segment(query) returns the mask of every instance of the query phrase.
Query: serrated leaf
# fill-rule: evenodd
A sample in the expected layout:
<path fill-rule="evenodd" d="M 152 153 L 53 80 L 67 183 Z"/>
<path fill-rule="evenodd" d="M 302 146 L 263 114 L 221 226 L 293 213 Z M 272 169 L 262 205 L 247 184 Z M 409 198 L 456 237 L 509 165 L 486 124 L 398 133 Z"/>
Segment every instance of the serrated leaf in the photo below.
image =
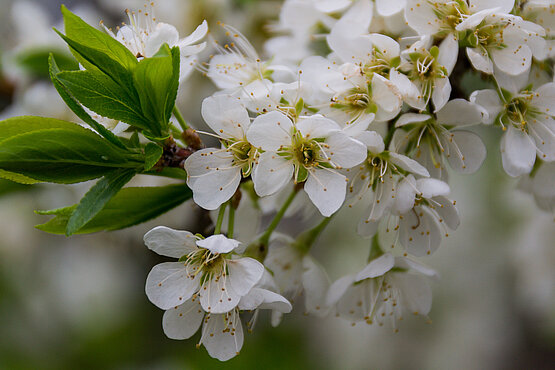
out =
<path fill-rule="evenodd" d="M 97 132 L 113 144 L 123 149 L 127 149 L 120 139 L 109 130 L 97 122 L 86 112 L 78 101 L 74 98 L 66 87 L 60 82 L 56 76 L 60 71 L 52 54 L 50 55 L 49 62 L 49 70 L 52 83 L 64 101 L 75 114 Z"/>
<path fill-rule="evenodd" d="M 37 183 L 41 182 L 40 181 L 33 179 L 17 173 L 6 171 L 0 169 L 0 178 L 12 181 L 13 182 L 20 184 L 29 185 Z"/>
<path fill-rule="evenodd" d="M 124 188 L 113 197 L 97 215 L 75 234 L 82 234 L 103 231 L 117 230 L 136 225 L 154 218 L 170 210 L 186 201 L 192 197 L 192 192 L 185 184 L 160 187 L 132 187 Z M 35 227 L 41 230 L 55 234 L 64 234 L 69 218 L 78 205 L 47 211 L 36 211 L 42 215 L 55 215 L 54 219 Z"/>
<path fill-rule="evenodd" d="M 133 75 L 135 87 L 138 93 L 143 114 L 148 120 L 157 123 L 158 127 L 153 127 L 150 131 L 150 136 L 157 137 L 163 137 L 167 130 L 168 124 L 176 98 L 179 78 L 179 50 L 177 47 L 170 49 L 165 43 L 160 49 L 157 54 L 150 58 L 143 59 L 136 67 Z"/>
<path fill-rule="evenodd" d="M 126 47 L 107 34 L 89 25 L 62 5 L 61 9 L 63 16 L 66 36 L 56 31 L 68 44 L 74 53 L 78 54 L 80 61 L 85 61 L 101 71 L 123 86 L 130 86 L 132 81 L 132 71 L 137 64 L 137 59 Z"/>
<path fill-rule="evenodd" d="M 36 180 L 60 183 L 74 183 L 89 180 L 100 177 L 118 168 L 130 168 L 141 169 L 145 160 L 142 155 L 127 152 L 113 145 L 90 130 L 75 125 L 71 129 L 61 128 L 56 128 L 34 131 L 10 137 L 0 142 L 0 169 L 19 174 Z"/>
<path fill-rule="evenodd" d="M 163 153 L 163 148 L 153 143 L 148 143 L 145 147 L 144 151 L 145 153 L 145 163 L 144 170 L 147 171 L 151 169 L 154 167 L 161 157 Z"/>
<path fill-rule="evenodd" d="M 109 200 L 127 184 L 134 176 L 137 173 L 131 169 L 124 169 L 115 171 L 106 175 L 101 179 L 86 193 L 69 218 L 66 228 L 66 237 L 75 233 L 80 229 L 96 215 L 99 213 Z"/>
<path fill-rule="evenodd" d="M 134 101 L 132 97 L 128 95 L 125 89 L 124 89 L 100 71 L 72 71 L 70 72 L 61 72 L 56 74 L 56 78 L 65 86 L 76 100 L 91 110 L 102 116 L 124 122 L 138 127 L 142 129 L 151 130 L 151 122 L 145 119 L 140 110 L 138 101 Z"/>
<path fill-rule="evenodd" d="M 21 116 L 17 117 L 12 117 L 0 122 L 0 142 L 14 136 L 27 133 L 48 129 L 55 129 L 74 130 L 78 132 L 84 129 L 74 123 L 52 118 L 33 116 Z"/>

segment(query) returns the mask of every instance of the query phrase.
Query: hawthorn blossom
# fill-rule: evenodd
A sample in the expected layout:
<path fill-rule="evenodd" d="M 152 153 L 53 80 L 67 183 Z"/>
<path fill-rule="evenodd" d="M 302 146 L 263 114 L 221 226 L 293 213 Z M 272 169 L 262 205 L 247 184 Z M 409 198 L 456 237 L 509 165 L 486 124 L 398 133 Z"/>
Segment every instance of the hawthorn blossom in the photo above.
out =
<path fill-rule="evenodd" d="M 304 295 L 304 300 L 305 312 L 311 314 L 321 317 L 326 316 L 329 311 L 325 301 L 326 294 L 329 287 L 329 281 L 326 272 L 315 259 L 309 255 L 307 250 L 303 249 L 303 246 L 295 243 L 295 240 L 284 234 L 275 234 L 270 241 L 269 251 L 264 262 L 266 267 L 273 272 L 273 276 L 281 294 L 293 303 L 300 297 Z M 281 320 L 281 313 L 277 312 L 277 314 L 273 315 L 272 322 L 274 326 Z"/>
<path fill-rule="evenodd" d="M 475 91 L 471 96 L 471 100 L 482 105 L 486 113 L 484 117 L 484 123 L 500 125 L 505 132 L 501 141 L 501 148 L 503 168 L 511 176 L 516 177 L 531 172 L 537 157 L 546 162 L 555 162 L 555 120 L 552 112 L 555 112 L 555 83 L 550 82 L 534 90 L 526 89 L 511 94 L 508 90 L 502 100 L 494 90 L 485 90 Z"/>
<path fill-rule="evenodd" d="M 207 21 L 203 21 L 191 34 L 184 38 L 180 39 L 177 29 L 172 25 L 161 22 L 157 22 L 153 12 L 152 6 L 145 5 L 145 10 L 140 9 L 136 12 L 126 11 L 129 20 L 129 24 L 117 29 L 117 34 L 103 25 L 107 33 L 125 46 L 138 58 L 151 57 L 156 54 L 163 44 L 168 44 L 169 47 L 177 46 L 180 50 L 180 74 L 179 78 L 181 83 L 192 72 L 197 61 L 197 54 L 203 51 L 206 46 L 206 42 L 200 42 L 206 35 L 208 31 Z"/>
<path fill-rule="evenodd" d="M 222 145 L 221 149 L 208 148 L 197 151 L 187 158 L 185 162 L 185 169 L 187 173 L 187 183 L 192 190 L 195 203 L 204 208 L 210 210 L 216 209 L 223 203 L 230 199 L 236 191 L 240 183 L 242 177 L 248 177 L 251 173 L 253 164 L 257 158 L 258 152 L 246 139 L 246 134 L 251 122 L 247 111 L 236 98 L 226 95 L 217 95 L 205 99 L 202 104 L 202 115 L 205 121 L 219 139 Z"/>
<path fill-rule="evenodd" d="M 201 239 L 186 231 L 180 231 L 161 226 L 153 229 L 143 236 L 145 243 L 148 248 L 161 255 L 178 258 L 179 262 L 167 262 L 156 265 L 148 275 L 146 285 L 146 293 L 150 301 L 158 307 L 166 310 L 182 304 L 194 296 L 199 296 L 199 300 L 203 310 L 215 314 L 229 312 L 237 306 L 242 297 L 246 295 L 261 278 L 264 270 L 263 265 L 251 258 L 231 259 L 231 255 L 239 246 L 239 242 L 221 235 L 213 235 L 205 239 Z"/>
<path fill-rule="evenodd" d="M 470 102 L 463 99 L 455 99 L 450 101 L 434 115 L 428 114 L 405 113 L 396 122 L 395 127 L 400 128 L 396 132 L 393 139 L 393 150 L 405 152 L 427 168 L 432 177 L 447 180 L 447 172 L 445 166 L 445 158 L 449 163 L 452 169 L 460 173 L 470 174 L 476 172 L 481 166 L 486 156 L 486 148 L 479 136 L 472 132 L 461 128 L 481 123 L 484 115 L 483 108 L 474 102 Z"/>
<path fill-rule="evenodd" d="M 162 322 L 164 333 L 171 339 L 183 340 L 189 338 L 195 334 L 202 324 L 201 337 L 197 347 L 203 344 L 210 356 L 221 361 L 226 361 L 236 356 L 241 350 L 244 339 L 243 328 L 239 312 L 244 310 L 255 311 L 261 309 L 270 309 L 283 314 L 291 311 L 291 304 L 282 296 L 264 288 L 253 287 L 247 294 L 242 297 L 236 307 L 225 313 L 211 313 L 205 311 L 199 299 L 195 296 L 178 306 L 167 309 L 164 314 Z"/>
<path fill-rule="evenodd" d="M 404 313 L 427 316 L 431 308 L 432 294 L 428 279 L 437 277 L 436 272 L 410 259 L 402 257 L 395 257 L 389 253 L 385 253 L 371 260 L 368 265 L 357 273 L 340 278 L 331 285 L 327 297 L 328 305 L 333 306 L 337 315 L 349 320 L 354 323 L 364 321 L 369 325 L 377 321 L 381 327 L 386 319 L 392 320 L 392 327 L 396 327 L 396 320 L 402 320 Z"/>
<path fill-rule="evenodd" d="M 324 216 L 329 216 L 338 210 L 345 199 L 346 178 L 337 169 L 353 167 L 363 161 L 366 155 L 366 150 L 362 143 L 345 135 L 337 123 L 320 115 L 315 115 L 307 117 L 300 117 L 295 125 L 290 118 L 279 112 L 275 111 L 258 116 L 253 122 L 247 133 L 248 142 L 264 151 L 259 157 L 252 176 L 256 192 L 260 197 L 275 193 L 281 189 L 294 178 L 295 183 L 305 182 L 304 189 L 311 200 Z"/>

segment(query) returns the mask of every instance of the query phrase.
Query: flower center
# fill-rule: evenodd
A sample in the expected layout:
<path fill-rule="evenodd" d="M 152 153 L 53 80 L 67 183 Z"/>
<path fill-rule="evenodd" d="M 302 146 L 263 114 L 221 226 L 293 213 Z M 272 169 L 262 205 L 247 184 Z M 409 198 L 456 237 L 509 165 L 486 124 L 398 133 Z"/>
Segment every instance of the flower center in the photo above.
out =
<path fill-rule="evenodd" d="M 247 176 L 251 173 L 252 167 L 258 153 L 256 149 L 246 140 L 238 141 L 229 140 L 224 142 L 224 146 L 233 154 L 233 165 L 242 168 L 243 176 Z"/>

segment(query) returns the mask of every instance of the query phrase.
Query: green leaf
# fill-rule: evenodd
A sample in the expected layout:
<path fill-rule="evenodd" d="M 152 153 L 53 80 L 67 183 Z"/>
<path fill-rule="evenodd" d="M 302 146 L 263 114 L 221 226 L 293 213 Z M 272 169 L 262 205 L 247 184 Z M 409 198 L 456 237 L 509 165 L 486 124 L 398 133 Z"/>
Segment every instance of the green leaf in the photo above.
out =
<path fill-rule="evenodd" d="M 145 58 L 139 63 L 134 72 L 134 84 L 139 96 L 140 101 L 143 114 L 148 120 L 157 123 L 157 127 L 153 127 L 150 131 L 150 136 L 159 137 L 163 137 L 167 130 L 168 124 L 176 99 L 179 77 L 179 65 L 180 61 L 179 52 L 179 48 L 175 47 L 171 50 L 165 43 L 160 49 L 157 54 L 150 58 Z"/>
<path fill-rule="evenodd" d="M 63 16 L 66 36 L 56 31 L 68 44 L 80 61 L 88 63 L 106 74 L 123 86 L 131 86 L 132 78 L 132 71 L 137 64 L 137 59 L 125 46 L 107 34 L 90 26 L 80 18 L 69 11 L 66 7 L 62 5 L 61 9 Z"/>
<path fill-rule="evenodd" d="M 63 128 L 54 128 L 34 131 L 14 136 L 0 142 L 0 169 L 29 177 L 35 180 L 59 183 L 74 183 L 89 180 L 100 177 L 117 168 L 132 168 L 139 169 L 143 167 L 144 159 L 142 155 L 127 152 L 113 145 L 90 130 L 75 125 L 71 129 Z"/>
<path fill-rule="evenodd" d="M 192 197 L 192 192 L 185 184 L 160 187 L 131 187 L 125 188 L 115 195 L 97 215 L 75 234 L 91 233 L 106 230 L 117 230 L 136 225 L 154 218 L 176 207 Z M 47 211 L 36 211 L 42 215 L 55 215 L 54 219 L 35 227 L 41 230 L 55 234 L 65 234 L 67 223 L 77 205 Z"/>
<path fill-rule="evenodd" d="M 20 116 L 18 117 L 12 117 L 0 122 L 0 142 L 17 135 L 48 129 L 55 129 L 74 130 L 80 133 L 83 128 L 74 123 L 51 118 L 32 116 Z"/>
<path fill-rule="evenodd" d="M 57 75 L 60 72 L 53 55 L 50 55 L 49 61 L 50 75 L 52 82 L 59 94 L 71 110 L 81 119 L 111 143 L 123 149 L 126 149 L 125 145 L 120 140 L 120 139 L 109 130 L 94 120 L 83 108 L 80 104 L 71 94 L 65 86 L 58 80 Z"/>
<path fill-rule="evenodd" d="M 56 78 L 66 87 L 75 99 L 85 106 L 99 115 L 127 123 L 138 127 L 142 129 L 151 130 L 151 122 L 145 119 L 140 111 L 139 102 L 134 100 L 124 89 L 100 71 L 72 71 L 70 72 L 61 72 L 56 74 Z"/>
<path fill-rule="evenodd" d="M 147 171 L 151 169 L 154 167 L 161 157 L 163 153 L 163 148 L 153 143 L 148 143 L 144 149 L 145 153 L 145 163 L 144 170 Z"/>
<path fill-rule="evenodd" d="M 136 173 L 133 169 L 118 170 L 108 174 L 97 182 L 85 195 L 69 218 L 66 228 L 66 237 L 75 233 L 80 229 L 96 215 L 97 215 L 111 198 L 122 189 L 122 187 L 132 179 Z"/>
<path fill-rule="evenodd" d="M 41 49 L 34 49 L 32 50 L 24 51 L 17 56 L 17 63 L 29 73 L 35 77 L 42 78 L 49 78 L 49 55 L 54 54 L 59 65 L 64 70 L 78 70 L 79 66 L 75 59 L 70 56 L 72 55 L 67 55 L 67 52 L 60 52 Z"/>
<path fill-rule="evenodd" d="M 3 170 L 0 169 L 0 178 L 6 179 L 16 183 L 28 185 L 33 184 L 40 182 L 40 181 L 21 175 L 17 173 L 7 171 Z"/>

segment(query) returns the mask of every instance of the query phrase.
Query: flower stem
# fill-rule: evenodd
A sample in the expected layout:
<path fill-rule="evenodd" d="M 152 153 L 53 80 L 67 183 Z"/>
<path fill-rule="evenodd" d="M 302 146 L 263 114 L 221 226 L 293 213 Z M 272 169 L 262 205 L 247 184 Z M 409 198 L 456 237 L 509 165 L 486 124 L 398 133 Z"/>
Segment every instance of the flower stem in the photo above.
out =
<path fill-rule="evenodd" d="M 229 207 L 228 220 L 228 224 L 227 237 L 231 239 L 232 238 L 233 238 L 234 231 L 235 217 L 235 208 L 231 203 Z"/>
<path fill-rule="evenodd" d="M 223 204 L 220 207 L 217 220 L 214 231 L 214 235 L 220 234 L 226 208 L 228 204 L 227 202 Z"/>
<path fill-rule="evenodd" d="M 264 233 L 259 240 L 261 244 L 267 246 L 270 238 L 273 232 L 279 224 L 286 212 L 289 207 L 292 203 L 298 191 L 296 187 L 290 194 L 278 212 L 274 217 L 267 229 Z"/>
<path fill-rule="evenodd" d="M 309 230 L 302 233 L 297 239 L 294 244 L 296 248 L 305 254 L 308 252 L 318 237 L 320 235 L 330 222 L 333 216 L 324 218 L 320 223 L 313 228 Z"/>
<path fill-rule="evenodd" d="M 172 111 L 179 124 L 183 131 L 187 130 L 189 127 L 186 122 L 181 113 L 177 107 L 177 105 L 174 105 L 173 110 L 174 111 Z"/>

